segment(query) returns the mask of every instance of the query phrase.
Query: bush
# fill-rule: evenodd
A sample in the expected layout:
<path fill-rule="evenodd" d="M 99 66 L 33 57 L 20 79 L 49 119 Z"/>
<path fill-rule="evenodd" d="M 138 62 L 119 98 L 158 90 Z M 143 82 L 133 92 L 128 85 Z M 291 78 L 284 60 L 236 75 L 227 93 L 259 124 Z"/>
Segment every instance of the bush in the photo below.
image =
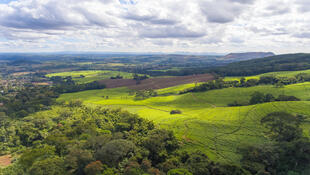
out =
<path fill-rule="evenodd" d="M 275 100 L 278 101 L 300 101 L 300 99 L 294 96 L 279 95 L 279 97 Z"/>
<path fill-rule="evenodd" d="M 176 114 L 181 114 L 183 113 L 179 110 L 174 110 L 170 111 L 170 113 L 171 115 Z"/>

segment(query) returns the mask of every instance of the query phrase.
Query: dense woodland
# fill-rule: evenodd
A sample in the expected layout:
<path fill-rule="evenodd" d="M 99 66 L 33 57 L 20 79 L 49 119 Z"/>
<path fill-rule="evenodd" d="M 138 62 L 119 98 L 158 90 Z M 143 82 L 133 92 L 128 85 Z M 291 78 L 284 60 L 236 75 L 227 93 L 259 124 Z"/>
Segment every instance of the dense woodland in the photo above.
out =
<path fill-rule="evenodd" d="M 0 108 L 0 112 L 4 112 L 8 116 L 12 118 L 19 118 L 24 117 L 32 113 L 42 110 L 50 109 L 51 105 L 55 104 L 57 98 L 60 94 L 65 93 L 79 92 L 79 91 L 99 89 L 104 89 L 105 85 L 95 81 L 90 83 L 81 84 L 77 84 L 73 81 L 71 77 L 62 78 L 60 77 L 54 77 L 51 79 L 54 83 L 54 87 L 46 87 L 34 86 L 30 84 L 13 93 L 9 93 L 4 96 L 1 96 L 0 101 L 3 105 Z"/>

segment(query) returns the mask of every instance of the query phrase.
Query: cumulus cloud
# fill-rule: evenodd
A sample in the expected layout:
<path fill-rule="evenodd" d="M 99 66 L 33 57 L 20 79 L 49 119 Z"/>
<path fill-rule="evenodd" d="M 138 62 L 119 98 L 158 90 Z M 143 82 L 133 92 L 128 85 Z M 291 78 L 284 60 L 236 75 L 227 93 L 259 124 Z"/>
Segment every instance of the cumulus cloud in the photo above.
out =
<path fill-rule="evenodd" d="M 310 5 L 308 0 L 276 0 L 272 1 L 266 0 L 60 0 L 17 0 L 4 3 L 0 3 L 0 51 L 18 49 L 29 51 L 34 49 L 45 50 L 80 50 L 141 51 L 175 51 L 179 50 L 193 52 L 221 52 L 237 51 L 239 46 L 250 51 L 261 50 L 265 48 L 276 48 L 278 52 L 285 52 L 288 46 L 292 47 L 297 40 L 303 40 L 302 44 L 310 44 L 309 37 L 310 23 L 310 16 L 304 14 L 310 11 Z M 280 46 L 281 41 L 285 41 L 286 45 Z"/>
<path fill-rule="evenodd" d="M 190 30 L 183 26 L 172 26 L 174 27 L 166 26 L 168 27 L 158 28 L 149 28 L 147 27 L 142 29 L 139 33 L 139 34 L 141 37 L 152 38 L 198 38 L 206 35 L 207 34 L 203 31 L 194 31 Z"/>
<path fill-rule="evenodd" d="M 206 16 L 209 22 L 220 23 L 226 23 L 231 22 L 240 15 L 245 8 L 250 4 L 251 4 L 255 1 L 253 0 L 214 0 L 210 1 L 202 1 L 200 2 L 202 11 Z"/>
<path fill-rule="evenodd" d="M 298 10 L 301 12 L 310 12 L 310 1 L 308 0 L 296 0 L 296 3 L 299 5 Z"/>

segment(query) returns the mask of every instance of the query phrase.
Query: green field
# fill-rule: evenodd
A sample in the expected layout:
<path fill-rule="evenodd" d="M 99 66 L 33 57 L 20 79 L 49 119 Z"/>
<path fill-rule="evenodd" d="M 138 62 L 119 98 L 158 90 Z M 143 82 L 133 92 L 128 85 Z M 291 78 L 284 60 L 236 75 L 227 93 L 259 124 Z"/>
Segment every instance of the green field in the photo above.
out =
<path fill-rule="evenodd" d="M 260 118 L 273 111 L 287 111 L 291 113 L 310 115 L 310 98 L 310 83 L 302 83 L 300 84 L 289 85 L 282 88 L 275 88 L 272 86 L 261 86 L 246 88 L 230 88 L 198 93 L 190 93 L 181 95 L 177 95 L 178 91 L 195 86 L 194 84 L 189 84 L 158 90 L 159 96 L 150 98 L 143 100 L 134 100 L 134 95 L 129 95 L 131 90 L 124 88 L 107 89 L 87 91 L 69 94 L 64 94 L 57 100 L 64 101 L 78 99 L 89 105 L 102 105 L 108 108 L 122 108 L 131 112 L 139 114 L 142 117 L 153 121 L 160 127 L 169 129 L 174 131 L 177 136 L 183 143 L 183 149 L 191 151 L 197 148 L 203 150 L 213 159 L 238 163 L 241 157 L 237 152 L 237 148 L 242 145 L 263 143 L 266 139 L 263 133 L 263 129 L 260 124 Z M 255 91 L 266 92 L 274 94 L 276 96 L 280 94 L 293 95 L 303 100 L 299 102 L 275 102 L 249 106 L 235 107 L 227 107 L 227 105 L 235 100 L 248 101 L 251 94 Z M 305 134 L 309 135 L 310 124 L 308 119 L 308 123 L 304 124 Z M 182 114 L 170 115 L 170 111 L 174 109 L 182 110 Z"/>
<path fill-rule="evenodd" d="M 271 76 L 280 77 L 278 78 L 283 77 L 289 77 L 287 78 L 293 77 L 301 73 L 303 73 L 310 74 L 310 70 L 303 70 L 301 71 L 288 71 L 272 72 L 266 73 L 253 76 L 247 76 L 243 77 L 247 80 L 250 79 L 259 79 L 259 77 L 264 76 Z M 226 77 L 225 76 L 224 81 L 239 81 L 241 77 Z"/>
<path fill-rule="evenodd" d="M 46 76 L 48 77 L 59 76 L 63 77 L 70 76 L 74 79 L 73 80 L 79 83 L 88 83 L 94 81 L 106 79 L 108 79 L 111 77 L 119 75 L 121 76 L 125 79 L 129 79 L 133 78 L 133 74 L 131 73 L 116 71 L 109 71 L 95 70 L 91 70 L 89 71 L 80 71 L 64 72 L 48 74 Z M 81 77 L 82 74 L 85 77 Z"/>

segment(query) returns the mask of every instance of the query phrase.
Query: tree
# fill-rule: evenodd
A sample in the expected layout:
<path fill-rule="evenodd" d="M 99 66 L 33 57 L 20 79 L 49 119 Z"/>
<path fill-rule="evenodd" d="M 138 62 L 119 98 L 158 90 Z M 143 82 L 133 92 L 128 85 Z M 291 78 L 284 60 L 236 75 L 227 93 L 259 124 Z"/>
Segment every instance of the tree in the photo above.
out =
<path fill-rule="evenodd" d="M 165 161 L 169 153 L 170 153 L 176 150 L 179 146 L 178 142 L 176 138 L 173 133 L 173 132 L 162 129 L 158 129 L 151 131 L 146 139 L 144 140 L 143 145 L 145 148 L 149 150 L 149 160 L 152 160 L 152 163 L 156 165 L 157 164 Z"/>
<path fill-rule="evenodd" d="M 275 87 L 278 88 L 283 88 L 284 86 L 284 84 L 283 83 L 279 81 L 279 82 L 276 83 Z"/>
<path fill-rule="evenodd" d="M 21 166 L 22 166 L 25 171 L 28 171 L 31 166 L 38 160 L 42 160 L 46 159 L 50 157 L 54 157 L 55 155 L 55 149 L 53 146 L 45 145 L 39 148 L 36 148 L 28 150 L 23 153 L 19 159 L 19 162 Z"/>
<path fill-rule="evenodd" d="M 96 162 L 92 162 L 87 165 L 84 169 L 84 171 L 86 174 L 87 175 L 97 175 L 99 174 L 104 170 L 103 165 L 100 161 L 94 161 Z"/>
<path fill-rule="evenodd" d="M 265 143 L 262 145 L 247 146 L 247 147 L 240 149 L 243 156 L 242 161 L 243 167 L 250 171 L 253 174 L 288 174 L 300 173 L 306 169 L 310 169 L 310 155 L 309 157 L 310 149 L 310 143 L 309 138 L 302 136 L 302 130 L 300 127 L 301 122 L 304 120 L 304 117 L 300 115 L 295 116 L 291 114 L 284 112 L 274 112 L 269 114 L 261 119 L 261 123 L 268 129 L 267 135 L 270 136 L 270 141 Z"/>
<path fill-rule="evenodd" d="M 275 97 L 271 94 L 270 93 L 266 94 L 264 98 L 264 102 L 271 102 L 275 101 Z"/>
<path fill-rule="evenodd" d="M 65 156 L 65 165 L 68 172 L 72 174 L 83 175 L 85 166 L 87 165 L 94 160 L 92 155 L 90 151 L 88 150 L 83 150 L 79 148 L 73 148 L 75 147 L 71 148 L 69 154 Z"/>
<path fill-rule="evenodd" d="M 288 142 L 301 137 L 302 135 L 302 130 L 300 127 L 301 122 L 304 120 L 304 117 L 300 115 L 295 116 L 291 114 L 284 112 L 274 112 L 269 114 L 261 119 L 261 123 L 267 128 L 269 129 L 268 134 L 271 138 L 276 140 L 277 141 L 288 141 Z"/>
<path fill-rule="evenodd" d="M 29 172 L 32 175 L 61 175 L 65 174 L 65 170 L 64 163 L 63 159 L 59 157 L 52 157 L 50 158 L 49 158 L 34 162 L 32 166 L 30 167 Z"/>
<path fill-rule="evenodd" d="M 96 154 L 96 158 L 100 160 L 102 162 L 108 165 L 113 166 L 117 166 L 119 162 L 120 162 L 125 158 L 129 158 L 133 156 L 135 151 L 135 144 L 130 141 L 122 139 L 117 139 L 119 140 L 113 140 L 109 142 L 100 149 Z"/>
<path fill-rule="evenodd" d="M 252 105 L 253 104 L 257 104 L 265 102 L 264 101 L 265 96 L 264 95 L 263 93 L 257 91 L 255 92 L 251 95 L 250 104 Z"/>

